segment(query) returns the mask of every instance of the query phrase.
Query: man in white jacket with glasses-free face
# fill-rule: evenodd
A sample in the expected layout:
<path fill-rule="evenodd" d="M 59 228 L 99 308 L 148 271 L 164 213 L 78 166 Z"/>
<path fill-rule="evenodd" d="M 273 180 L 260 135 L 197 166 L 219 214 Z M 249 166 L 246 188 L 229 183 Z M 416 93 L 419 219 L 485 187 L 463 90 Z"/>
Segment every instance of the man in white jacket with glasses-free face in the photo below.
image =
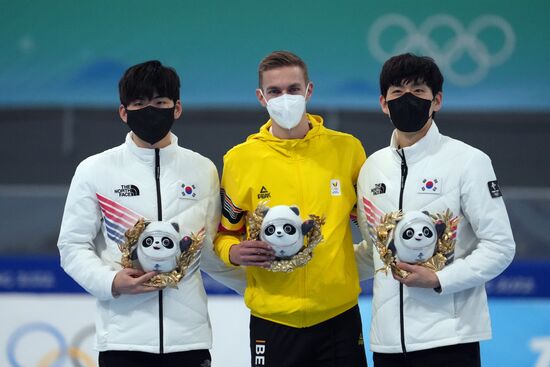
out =
<path fill-rule="evenodd" d="M 460 366 L 469 367 L 480 366 L 479 341 L 491 338 L 491 326 L 484 284 L 501 273 L 512 261 L 515 251 L 515 245 L 502 195 L 489 157 L 479 150 L 464 143 L 441 134 L 433 119 L 434 114 L 441 109 L 443 77 L 432 58 L 404 54 L 387 59 L 380 74 L 380 105 L 395 127 L 389 146 L 371 155 L 362 168 L 358 181 L 358 215 L 360 227 L 365 241 L 357 250 L 361 275 L 386 267 L 374 245 L 376 238 L 376 229 L 385 214 L 396 212 L 426 211 L 431 214 L 444 213 L 447 209 L 460 218 L 456 233 L 454 254 L 448 254 L 446 264 L 441 270 L 435 271 L 421 265 L 397 262 L 397 266 L 408 273 L 377 271 L 374 277 L 372 320 L 370 340 L 375 366 Z"/>

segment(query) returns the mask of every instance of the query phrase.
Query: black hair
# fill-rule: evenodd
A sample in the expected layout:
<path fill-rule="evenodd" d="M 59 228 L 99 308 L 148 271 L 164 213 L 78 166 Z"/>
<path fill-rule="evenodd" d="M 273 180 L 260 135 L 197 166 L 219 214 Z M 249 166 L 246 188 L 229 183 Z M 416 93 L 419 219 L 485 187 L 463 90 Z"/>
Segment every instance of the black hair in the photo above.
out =
<path fill-rule="evenodd" d="M 390 86 L 399 86 L 410 82 L 419 83 L 425 83 L 431 90 L 434 97 L 441 92 L 444 78 L 435 62 L 432 58 L 425 56 L 419 56 L 409 53 L 394 56 L 387 60 L 383 66 L 380 75 L 380 87 L 381 95 L 385 97 Z"/>
<path fill-rule="evenodd" d="M 175 102 L 180 99 L 180 80 L 175 70 L 170 67 L 163 66 L 160 61 L 152 60 L 139 64 L 135 65 L 126 70 L 119 82 L 119 96 L 122 105 L 126 106 L 133 101 L 143 98 L 152 99 L 155 93 L 162 97 L 167 97 Z"/>

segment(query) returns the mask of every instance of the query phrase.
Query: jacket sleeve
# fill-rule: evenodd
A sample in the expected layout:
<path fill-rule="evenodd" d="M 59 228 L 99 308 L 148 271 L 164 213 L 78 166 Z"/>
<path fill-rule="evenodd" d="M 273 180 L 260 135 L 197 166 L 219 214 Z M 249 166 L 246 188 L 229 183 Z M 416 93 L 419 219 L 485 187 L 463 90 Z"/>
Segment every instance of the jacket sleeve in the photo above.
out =
<path fill-rule="evenodd" d="M 366 158 L 366 154 L 361 142 L 355 138 L 354 139 L 356 145 L 355 150 L 352 154 L 353 159 L 352 174 L 352 180 L 356 189 L 357 187 L 358 177 L 362 167 L 364 165 Z M 352 219 L 357 217 L 358 213 L 358 208 L 359 208 L 356 204 L 352 210 L 351 215 Z"/>
<path fill-rule="evenodd" d="M 354 245 L 355 256 L 359 274 L 359 279 L 362 281 L 374 277 L 373 245 L 373 241 L 370 235 L 365 211 L 363 202 L 364 194 L 366 163 L 365 163 L 362 168 L 357 181 L 357 220 L 363 239 L 360 243 Z"/>
<path fill-rule="evenodd" d="M 463 214 L 470 223 L 478 241 L 476 248 L 466 257 L 454 260 L 454 262 L 437 273 L 441 286 L 442 294 L 452 293 L 479 286 L 499 275 L 511 262 L 515 253 L 515 245 L 509 220 L 503 199 L 499 194 L 491 195 L 489 186 L 492 182 L 496 182 L 496 177 L 489 157 L 483 153 L 476 151 L 471 160 L 466 166 L 468 171 L 462 174 L 461 189 L 461 206 Z"/>
<path fill-rule="evenodd" d="M 101 300 L 112 299 L 112 282 L 118 270 L 104 263 L 99 256 L 93 239 L 98 235 L 101 225 L 101 213 L 92 182 L 94 176 L 88 160 L 81 163 L 75 173 L 71 183 L 66 202 L 58 242 L 62 268 L 81 286 L 89 293 Z"/>
<path fill-rule="evenodd" d="M 219 232 L 215 240 L 215 250 L 219 257 L 228 265 L 235 266 L 230 262 L 229 255 L 230 248 L 234 245 L 239 244 L 242 240 L 242 235 L 245 231 L 246 219 L 246 211 L 240 208 L 238 203 L 241 199 L 239 195 L 241 186 L 238 181 L 237 175 L 233 173 L 234 162 L 228 153 L 224 158 L 224 169 L 222 175 L 221 186 L 221 190 L 220 194 L 222 203 L 221 216 Z"/>
<path fill-rule="evenodd" d="M 243 268 L 227 265 L 215 254 L 213 240 L 216 236 L 220 220 L 221 207 L 220 198 L 220 192 L 218 175 L 215 166 L 212 166 L 210 191 L 208 198 L 206 237 L 201 252 L 201 269 L 207 273 L 217 281 L 232 289 L 238 293 L 243 294 L 246 287 L 246 274 Z"/>

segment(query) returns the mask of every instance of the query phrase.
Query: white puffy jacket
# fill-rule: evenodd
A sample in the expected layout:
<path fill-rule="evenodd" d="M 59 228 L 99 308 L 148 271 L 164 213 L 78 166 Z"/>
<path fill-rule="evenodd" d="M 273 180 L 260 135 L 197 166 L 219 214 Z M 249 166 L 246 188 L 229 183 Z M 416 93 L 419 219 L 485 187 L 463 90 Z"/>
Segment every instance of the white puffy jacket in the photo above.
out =
<path fill-rule="evenodd" d="M 392 278 L 391 272 L 376 272 L 374 279 L 372 318 L 370 340 L 372 352 L 395 353 L 421 350 L 448 345 L 478 341 L 491 338 L 491 326 L 484 284 L 501 273 L 512 261 L 515 251 L 515 246 L 504 202 L 500 194 L 490 159 L 486 154 L 464 143 L 441 134 L 433 121 L 427 135 L 412 146 L 401 149 L 397 148 L 394 132 L 390 146 L 371 155 L 362 168 L 358 181 L 358 219 L 363 236 L 367 241 L 356 252 L 361 273 L 363 277 L 374 270 L 382 268 L 383 264 L 369 234 L 368 226 L 375 226 L 380 219 L 380 214 L 400 210 L 400 197 L 403 211 L 426 210 L 432 213 L 443 213 L 448 207 L 455 215 L 462 216 L 457 232 L 454 261 L 437 273 L 441 286 L 439 293 L 432 289 L 402 286 Z"/>
<path fill-rule="evenodd" d="M 212 162 L 199 154 L 178 146 L 177 137 L 171 134 L 171 145 L 162 149 L 147 149 L 136 146 L 129 133 L 124 144 L 85 159 L 76 169 L 67 198 L 58 244 L 62 268 L 99 302 L 96 320 L 96 346 L 99 351 L 122 350 L 164 353 L 211 348 L 212 340 L 210 323 L 207 311 L 207 300 L 201 276 L 198 271 L 178 284 L 178 289 L 168 288 L 158 292 L 113 297 L 111 287 L 115 275 L 120 269 L 121 253 L 117 244 L 127 227 L 134 223 L 136 218 L 177 222 L 182 231 L 197 233 L 203 227 L 207 233 L 201 256 L 201 268 L 218 280 L 243 294 L 246 283 L 244 272 L 239 267 L 228 268 L 213 253 L 212 240 L 216 233 L 220 214 L 219 180 L 216 169 Z"/>

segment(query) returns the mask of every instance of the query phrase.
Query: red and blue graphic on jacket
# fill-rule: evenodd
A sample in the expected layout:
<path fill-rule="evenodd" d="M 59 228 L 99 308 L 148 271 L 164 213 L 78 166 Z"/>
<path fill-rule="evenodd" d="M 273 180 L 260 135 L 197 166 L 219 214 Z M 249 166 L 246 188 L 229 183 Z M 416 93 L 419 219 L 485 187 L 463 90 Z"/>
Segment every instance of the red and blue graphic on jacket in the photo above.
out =
<path fill-rule="evenodd" d="M 123 243 L 125 239 L 124 235 L 127 230 L 133 227 L 142 216 L 123 206 L 111 200 L 106 197 L 96 193 L 97 198 L 102 212 L 104 216 L 104 222 L 108 238 L 119 244 Z"/>

